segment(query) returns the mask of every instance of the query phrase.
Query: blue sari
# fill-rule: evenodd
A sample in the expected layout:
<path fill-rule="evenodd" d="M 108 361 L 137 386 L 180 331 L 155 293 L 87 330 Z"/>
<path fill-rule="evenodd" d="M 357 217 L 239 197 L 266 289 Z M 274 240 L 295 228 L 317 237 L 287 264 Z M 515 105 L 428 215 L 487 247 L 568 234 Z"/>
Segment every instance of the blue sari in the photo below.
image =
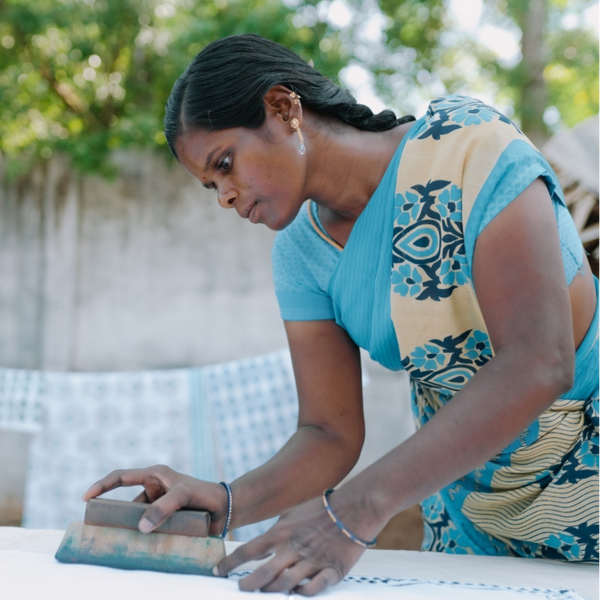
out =
<path fill-rule="evenodd" d="M 411 131 L 397 173 L 392 251 L 391 312 L 404 366 L 411 378 L 414 412 L 418 427 L 423 425 L 493 357 L 493 350 L 476 297 L 471 274 L 475 237 L 489 221 L 490 205 L 496 205 L 492 218 L 536 178 L 543 177 L 555 202 L 565 203 L 555 175 L 521 132 L 504 116 L 476 100 L 449 96 L 431 104 L 426 119 Z M 598 561 L 598 311 L 593 324 L 576 354 L 576 383 L 500 454 L 423 502 L 422 509 L 425 525 L 424 549 L 449 552 L 540 557 L 589 562 Z"/>

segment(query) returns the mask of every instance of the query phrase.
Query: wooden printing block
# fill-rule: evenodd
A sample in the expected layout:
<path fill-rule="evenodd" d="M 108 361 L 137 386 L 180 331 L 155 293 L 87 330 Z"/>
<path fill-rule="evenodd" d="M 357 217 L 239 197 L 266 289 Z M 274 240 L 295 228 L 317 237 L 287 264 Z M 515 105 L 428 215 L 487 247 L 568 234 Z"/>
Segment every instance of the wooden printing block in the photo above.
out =
<path fill-rule="evenodd" d="M 204 511 L 179 510 L 153 532 L 145 534 L 138 531 L 138 523 L 149 504 L 92 498 L 87 505 L 84 523 L 70 523 L 56 554 L 57 561 L 68 563 L 79 563 L 127 569 L 159 571 L 171 573 L 213 575 L 213 569 L 225 556 L 225 547 L 222 538 L 208 537 L 210 514 Z"/>
<path fill-rule="evenodd" d="M 140 520 L 149 505 L 144 503 L 94 498 L 88 501 L 84 519 L 84 524 L 134 530 L 138 531 L 138 525 Z M 210 515 L 207 511 L 178 510 L 161 525 L 152 532 L 157 533 L 172 534 L 198 537 L 207 537 L 210 523 Z"/>
<path fill-rule="evenodd" d="M 213 575 L 213 569 L 225 556 L 224 542 L 221 538 L 157 533 L 144 534 L 138 531 L 113 527 L 91 525 L 75 522 L 69 525 L 58 550 L 55 556 L 58 561 L 65 563 L 78 563 L 133 570 L 146 570 L 182 574 Z"/>

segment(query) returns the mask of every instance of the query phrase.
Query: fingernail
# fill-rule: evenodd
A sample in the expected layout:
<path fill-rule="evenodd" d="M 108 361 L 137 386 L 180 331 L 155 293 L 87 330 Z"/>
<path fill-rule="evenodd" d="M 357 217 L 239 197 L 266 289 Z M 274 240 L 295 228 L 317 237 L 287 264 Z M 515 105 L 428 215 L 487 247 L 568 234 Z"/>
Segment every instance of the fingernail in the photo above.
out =
<path fill-rule="evenodd" d="M 143 533 L 149 533 L 152 529 L 155 526 L 146 518 L 144 518 L 140 521 L 139 526 L 139 530 Z"/>
<path fill-rule="evenodd" d="M 214 567 L 212 572 L 214 576 L 219 576 L 219 572 L 217 566 Z"/>

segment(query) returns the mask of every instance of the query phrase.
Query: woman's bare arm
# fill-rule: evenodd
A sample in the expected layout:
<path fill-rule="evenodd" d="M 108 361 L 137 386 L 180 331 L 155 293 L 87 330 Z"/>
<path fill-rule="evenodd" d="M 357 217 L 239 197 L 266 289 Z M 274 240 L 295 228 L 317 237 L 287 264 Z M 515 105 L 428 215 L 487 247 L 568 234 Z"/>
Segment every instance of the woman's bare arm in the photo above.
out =
<path fill-rule="evenodd" d="M 299 417 L 298 430 L 284 447 L 268 462 L 232 483 L 232 489 L 236 508 L 231 522 L 236 527 L 280 514 L 282 511 L 319 494 L 323 488 L 338 484 L 356 464 L 364 441 L 364 426 L 360 361 L 359 350 L 346 332 L 333 321 L 285 322 L 293 363 L 299 399 Z"/>
<path fill-rule="evenodd" d="M 347 333 L 332 320 L 303 322 L 287 322 L 286 326 L 299 395 L 299 428 L 281 450 L 268 462 L 231 483 L 233 501 L 232 528 L 266 519 L 319 494 L 322 489 L 339 483 L 352 468 L 358 459 L 364 439 L 361 374 L 359 350 Z M 179 508 L 207 509 L 212 515 L 211 534 L 221 533 L 224 525 L 227 497 L 224 488 L 217 484 L 200 481 L 174 471 L 162 465 L 147 468 L 114 471 L 93 485 L 84 495 L 84 501 L 120 486 L 143 485 L 145 491 L 136 499 L 152 503 L 140 521 L 142 530 L 149 531 L 157 527 Z"/>

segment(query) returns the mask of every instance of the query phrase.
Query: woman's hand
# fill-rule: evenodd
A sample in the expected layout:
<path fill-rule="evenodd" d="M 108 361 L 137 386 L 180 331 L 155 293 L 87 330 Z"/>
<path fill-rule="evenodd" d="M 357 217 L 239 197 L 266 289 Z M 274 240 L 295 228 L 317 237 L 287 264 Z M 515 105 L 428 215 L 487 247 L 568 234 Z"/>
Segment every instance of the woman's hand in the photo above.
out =
<path fill-rule="evenodd" d="M 303 503 L 285 512 L 274 526 L 266 533 L 240 547 L 218 564 L 218 575 L 224 576 L 248 561 L 262 559 L 274 554 L 270 561 L 239 581 L 239 588 L 243 591 L 281 592 L 286 591 L 308 596 L 312 596 L 341 581 L 364 552 L 364 548 L 347 538 L 333 522 L 325 510 L 321 496 Z M 334 501 L 333 507 L 341 521 L 351 529 L 364 518 L 365 511 L 359 508 L 360 504 L 347 505 L 338 512 Z"/>
<path fill-rule="evenodd" d="M 222 485 L 198 480 L 190 476 L 179 473 L 164 465 L 158 465 L 142 469 L 116 470 L 92 485 L 83 496 L 84 502 L 118 487 L 140 485 L 144 486 L 144 491 L 135 498 L 135 502 L 145 502 L 151 504 L 140 520 L 139 529 L 146 534 L 159 526 L 178 509 L 206 510 L 211 516 L 209 535 L 220 535 L 225 523 L 227 503 L 227 493 Z"/>

